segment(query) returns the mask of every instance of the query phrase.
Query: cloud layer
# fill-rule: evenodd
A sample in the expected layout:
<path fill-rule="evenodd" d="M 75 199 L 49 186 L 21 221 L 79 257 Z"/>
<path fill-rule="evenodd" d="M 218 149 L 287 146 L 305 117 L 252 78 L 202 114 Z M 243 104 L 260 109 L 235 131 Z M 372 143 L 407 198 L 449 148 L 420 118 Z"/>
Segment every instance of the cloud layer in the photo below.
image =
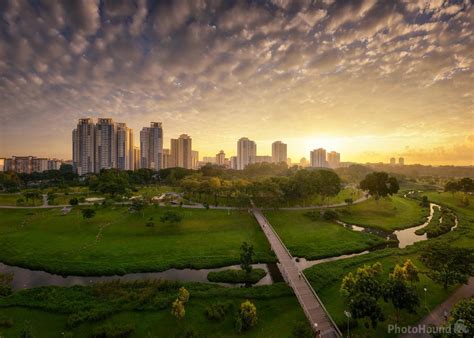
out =
<path fill-rule="evenodd" d="M 346 160 L 358 152 L 377 150 L 403 153 L 405 147 L 457 149 L 473 131 L 473 102 L 474 8 L 469 1 L 284 1 L 145 1 L 25 1 L 7 0 L 0 3 L 0 109 L 2 121 L 0 128 L 0 155 L 30 154 L 70 157 L 70 133 L 77 119 L 84 116 L 109 116 L 128 123 L 136 132 L 152 120 L 163 121 L 166 137 L 173 137 L 182 132 L 191 134 L 202 153 L 213 154 L 222 148 L 235 153 L 235 140 L 241 136 L 249 136 L 260 142 L 259 153 L 267 152 L 269 148 L 262 143 L 276 139 L 297 138 L 308 140 L 308 148 L 319 146 L 311 143 L 311 138 L 368 137 L 377 142 L 353 150 L 350 143 L 339 146 Z M 289 144 L 289 150 L 293 157 L 306 155 Z M 426 159 L 418 152 L 411 151 L 413 161 Z M 30 147 L 38 144 L 45 146 L 35 150 Z M 473 163 L 471 141 L 471 159 L 465 163 Z"/>

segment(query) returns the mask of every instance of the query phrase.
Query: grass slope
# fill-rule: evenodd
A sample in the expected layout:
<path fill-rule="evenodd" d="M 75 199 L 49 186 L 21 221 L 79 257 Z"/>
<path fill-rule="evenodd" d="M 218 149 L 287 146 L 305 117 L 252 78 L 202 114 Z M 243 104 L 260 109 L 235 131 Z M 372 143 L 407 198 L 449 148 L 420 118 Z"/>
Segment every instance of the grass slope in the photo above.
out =
<path fill-rule="evenodd" d="M 114 206 L 110 207 L 98 207 L 95 218 L 83 221 L 80 208 L 74 208 L 72 212 L 65 216 L 60 216 L 60 210 L 0 210 L 0 261 L 9 264 L 61 274 L 84 275 L 107 275 L 140 272 L 161 271 L 171 268 L 204 268 L 231 265 L 239 263 L 241 242 L 246 241 L 254 245 L 255 253 L 255 262 L 271 262 L 275 260 L 264 235 L 251 215 L 245 212 L 216 210 L 189 210 L 173 208 L 174 212 L 181 213 L 184 217 L 181 223 L 175 225 L 159 223 L 160 217 L 168 208 L 149 207 L 144 212 L 144 217 L 139 213 L 131 214 L 126 207 Z M 144 225 L 151 216 L 155 220 L 155 227 L 149 228 Z"/>
<path fill-rule="evenodd" d="M 258 269 L 254 269 L 249 273 L 243 270 L 232 269 L 222 270 L 224 271 L 210 272 L 208 274 L 207 279 L 212 282 L 231 283 L 256 283 L 263 278 L 266 274 L 265 270 L 256 268 Z"/>
<path fill-rule="evenodd" d="M 266 211 L 265 215 L 289 250 L 292 255 L 309 259 L 314 259 L 340 255 L 345 254 L 359 252 L 376 247 L 384 243 L 384 239 L 378 236 L 366 233 L 353 231 L 335 223 L 321 220 L 313 221 L 303 215 L 308 211 L 293 211 L 274 210 L 270 211 Z"/>

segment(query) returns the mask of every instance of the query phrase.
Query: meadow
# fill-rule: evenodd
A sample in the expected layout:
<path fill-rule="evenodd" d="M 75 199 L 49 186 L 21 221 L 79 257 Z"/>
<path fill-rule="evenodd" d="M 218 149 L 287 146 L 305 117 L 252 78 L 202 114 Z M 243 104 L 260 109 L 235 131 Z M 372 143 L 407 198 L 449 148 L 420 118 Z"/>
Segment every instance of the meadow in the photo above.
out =
<path fill-rule="evenodd" d="M 83 219 L 80 207 L 75 207 L 68 215 L 60 216 L 60 209 L 4 209 L 0 211 L 0 261 L 6 264 L 65 275 L 107 275 L 143 272 L 163 271 L 172 268 L 207 268 L 239 264 L 240 246 L 243 240 L 253 244 L 255 252 L 255 262 L 274 262 L 275 260 L 264 235 L 251 214 L 241 211 L 168 208 L 151 206 L 138 213 L 131 213 L 126 206 L 110 206 L 106 207 L 94 207 L 97 215 L 90 219 Z M 183 216 L 182 222 L 176 224 L 162 223 L 160 219 L 164 212 L 171 210 Z M 151 220 L 154 224 L 153 228 L 144 225 Z"/>

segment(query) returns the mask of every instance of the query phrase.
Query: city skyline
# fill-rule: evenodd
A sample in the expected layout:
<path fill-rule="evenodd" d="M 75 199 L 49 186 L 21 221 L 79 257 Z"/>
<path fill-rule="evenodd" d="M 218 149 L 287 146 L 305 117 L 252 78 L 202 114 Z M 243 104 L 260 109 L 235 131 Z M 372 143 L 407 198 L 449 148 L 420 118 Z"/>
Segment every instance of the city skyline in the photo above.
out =
<path fill-rule="evenodd" d="M 212 156 L 220 149 L 233 152 L 235 140 L 244 135 L 261 145 L 262 153 L 270 154 L 273 140 L 284 139 L 288 146 L 288 158 L 299 159 L 318 147 L 339 150 L 349 162 L 380 162 L 392 156 L 405 158 L 408 163 L 474 165 L 473 103 L 472 84 L 473 7 L 470 1 L 324 1 L 317 3 L 276 1 L 222 2 L 190 1 L 160 2 L 151 7 L 147 1 L 29 2 L 6 1 L 1 4 L 0 37 L 0 117 L 0 157 L 34 154 L 38 156 L 69 158 L 70 122 L 84 116 L 95 118 L 106 116 L 118 121 L 128 121 L 128 127 L 136 131 L 134 143 L 138 145 L 138 131 L 150 121 L 161 121 L 167 130 L 164 142 L 169 142 L 168 136 L 186 133 L 193 136 L 193 143 L 202 156 Z"/>

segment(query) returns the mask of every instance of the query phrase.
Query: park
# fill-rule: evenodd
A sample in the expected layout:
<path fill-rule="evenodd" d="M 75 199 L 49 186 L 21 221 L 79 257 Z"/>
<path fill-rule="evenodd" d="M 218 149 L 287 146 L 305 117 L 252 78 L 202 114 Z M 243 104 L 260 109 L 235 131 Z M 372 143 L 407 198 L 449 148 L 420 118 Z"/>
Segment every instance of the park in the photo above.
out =
<path fill-rule="evenodd" d="M 311 337 L 314 333 L 266 235 L 251 211 L 260 210 L 324 306 L 330 318 L 344 335 L 385 337 L 388 324 L 415 325 L 446 299 L 472 275 L 472 245 L 474 238 L 474 200 L 471 180 L 452 188 L 449 184 L 430 185 L 399 177 L 400 184 L 384 173 L 367 174 L 364 180 L 352 179 L 328 170 L 303 170 L 283 172 L 278 166 L 261 166 L 234 178 L 216 168 L 206 168 L 199 173 L 167 170 L 161 182 L 156 182 L 146 173 L 104 172 L 84 183 L 47 181 L 43 186 L 22 186 L 21 179 L 3 176 L 1 183 L 10 190 L 0 193 L 0 335 L 15 337 L 27 333 L 38 337 L 53 331 L 72 337 L 140 337 L 149 335 L 187 337 L 215 336 L 282 337 Z M 467 268 L 459 267 L 445 284 L 435 273 L 433 259 L 442 248 L 450 256 L 463 255 Z M 413 231 L 414 243 L 401 248 L 396 231 L 413 229 L 426 223 L 426 233 Z M 371 316 L 358 301 L 367 282 L 377 286 L 378 291 L 372 294 Z M 412 307 L 402 307 L 389 291 L 407 295 Z M 370 180 L 390 181 L 382 190 L 372 188 Z M 178 295 L 182 287 L 189 293 L 184 302 Z M 452 214 L 452 223 L 446 223 L 447 216 Z M 361 168 L 353 168 L 358 177 Z"/>

